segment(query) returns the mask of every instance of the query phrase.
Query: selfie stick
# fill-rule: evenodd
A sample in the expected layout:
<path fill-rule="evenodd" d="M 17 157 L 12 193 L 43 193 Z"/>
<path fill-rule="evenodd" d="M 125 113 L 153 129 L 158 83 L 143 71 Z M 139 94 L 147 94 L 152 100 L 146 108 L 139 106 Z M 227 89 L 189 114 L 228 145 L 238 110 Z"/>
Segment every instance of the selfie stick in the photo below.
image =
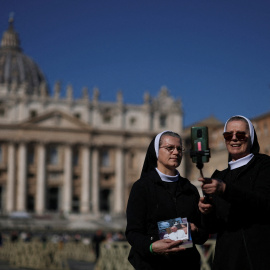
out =
<path fill-rule="evenodd" d="M 201 142 L 197 142 L 198 151 L 197 152 L 197 162 L 196 166 L 200 171 L 201 177 L 204 178 L 202 170 L 203 166 L 204 166 L 202 160 L 202 155 L 204 155 L 204 153 L 200 154 L 202 152 L 201 147 Z"/>
<path fill-rule="evenodd" d="M 201 142 L 199 142 L 201 141 L 197 142 L 197 147 L 198 151 L 190 151 L 190 156 L 193 157 L 197 157 L 197 161 L 196 166 L 200 171 L 200 174 L 202 178 L 204 178 L 203 174 L 202 169 L 204 165 L 202 159 L 203 156 L 209 156 L 210 158 L 210 149 L 204 150 L 202 150 Z"/>
<path fill-rule="evenodd" d="M 195 157 L 197 158 L 196 167 L 200 170 L 200 174 L 203 179 L 204 179 L 204 175 L 203 174 L 202 169 L 204 165 L 202 159 L 203 155 L 204 156 L 210 157 L 210 149 L 204 150 L 202 150 L 201 146 L 201 142 L 197 142 L 197 147 L 198 151 L 190 151 L 190 155 L 191 157 Z M 205 203 L 209 202 L 209 200 L 208 195 L 204 194 L 205 199 L 204 200 Z"/>

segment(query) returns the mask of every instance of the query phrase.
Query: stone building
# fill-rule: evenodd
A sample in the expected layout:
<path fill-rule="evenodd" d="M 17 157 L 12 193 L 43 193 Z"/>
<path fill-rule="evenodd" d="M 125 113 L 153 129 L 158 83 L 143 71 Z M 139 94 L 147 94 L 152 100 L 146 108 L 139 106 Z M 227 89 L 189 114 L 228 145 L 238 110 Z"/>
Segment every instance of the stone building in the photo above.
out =
<path fill-rule="evenodd" d="M 268 112 L 252 119 L 252 122 L 256 130 L 257 135 L 259 139 L 260 147 L 260 152 L 265 154 L 270 155 L 270 112 Z"/>
<path fill-rule="evenodd" d="M 93 214 L 106 213 L 124 213 L 131 185 L 139 176 L 147 146 L 154 135 L 163 130 L 168 129 L 182 133 L 183 118 L 181 101 L 172 99 L 167 88 L 163 86 L 157 96 L 153 98 L 147 93 L 144 94 L 142 105 L 125 104 L 121 92 L 117 92 L 116 102 L 100 102 L 99 97 L 99 90 L 95 88 L 91 99 L 87 88 L 82 89 L 82 97 L 74 100 L 72 85 L 67 86 L 65 97 L 61 96 L 61 84 L 55 83 L 53 91 L 50 95 L 45 77 L 36 63 L 22 51 L 19 37 L 15 30 L 11 19 L 7 30 L 2 37 L 0 51 L 0 205 L 1 213 L 10 213 L 14 211 L 25 211 L 41 215 L 50 212 Z"/>

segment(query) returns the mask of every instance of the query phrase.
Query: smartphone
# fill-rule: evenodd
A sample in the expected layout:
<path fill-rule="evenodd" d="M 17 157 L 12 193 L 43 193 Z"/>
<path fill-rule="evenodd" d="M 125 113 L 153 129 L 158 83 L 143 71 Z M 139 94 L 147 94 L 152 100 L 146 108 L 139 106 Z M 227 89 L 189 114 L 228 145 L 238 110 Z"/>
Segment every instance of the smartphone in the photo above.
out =
<path fill-rule="evenodd" d="M 191 150 L 193 154 L 192 157 L 192 163 L 196 163 L 200 162 L 205 163 L 209 162 L 210 152 L 209 148 L 208 135 L 208 127 L 204 126 L 200 126 L 202 127 L 192 127 L 191 130 Z"/>
<path fill-rule="evenodd" d="M 204 177 L 204 184 L 211 184 L 212 182 L 212 178 L 210 178 Z"/>

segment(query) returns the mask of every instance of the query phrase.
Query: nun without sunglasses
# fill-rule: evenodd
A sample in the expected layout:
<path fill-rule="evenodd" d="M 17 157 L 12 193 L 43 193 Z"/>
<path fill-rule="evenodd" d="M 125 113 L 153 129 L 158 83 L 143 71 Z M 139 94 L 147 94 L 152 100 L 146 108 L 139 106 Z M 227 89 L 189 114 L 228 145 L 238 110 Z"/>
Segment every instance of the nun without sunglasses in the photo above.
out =
<path fill-rule="evenodd" d="M 142 170 L 140 179 L 135 182 L 132 187 L 129 198 L 126 212 L 127 216 L 126 236 L 131 246 L 131 250 L 128 259 L 135 269 L 166 269 L 171 266 L 177 269 L 183 269 L 200 270 L 200 256 L 196 248 L 195 244 L 202 244 L 208 239 L 208 231 L 201 229 L 200 213 L 198 208 L 199 194 L 195 186 L 192 185 L 189 180 L 181 176 L 177 169 L 181 163 L 183 151 L 182 139 L 178 134 L 171 131 L 164 131 L 157 135 L 151 142 L 148 148 Z M 169 239 L 160 239 L 158 227 L 157 223 L 180 217 L 186 218 L 191 225 L 191 232 L 193 243 L 193 247 L 185 248 L 181 240 L 176 241 Z"/>

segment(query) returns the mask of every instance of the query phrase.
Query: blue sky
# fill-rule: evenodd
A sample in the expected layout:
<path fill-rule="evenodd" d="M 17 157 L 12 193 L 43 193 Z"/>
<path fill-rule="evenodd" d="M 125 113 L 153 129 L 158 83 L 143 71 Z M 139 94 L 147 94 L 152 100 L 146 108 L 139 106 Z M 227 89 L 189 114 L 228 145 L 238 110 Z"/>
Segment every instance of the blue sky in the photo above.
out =
<path fill-rule="evenodd" d="M 19 34 L 23 51 L 39 65 L 46 77 L 51 90 L 57 80 L 61 80 L 63 96 L 68 83 L 73 85 L 75 97 L 80 97 L 84 86 L 89 87 L 90 99 L 93 94 L 93 87 L 99 87 L 102 101 L 116 101 L 117 90 L 122 90 L 125 104 L 139 104 L 143 102 L 144 92 L 148 91 L 152 96 L 156 96 L 163 85 L 167 86 L 174 98 L 182 100 L 184 112 L 184 124 L 189 125 L 213 114 L 223 122 L 233 114 L 240 114 L 252 118 L 270 111 L 270 1 L 266 0 L 162 0 L 9 0 L 0 0 L 0 35 L 7 29 L 9 14 L 14 11 L 15 29 Z"/>

